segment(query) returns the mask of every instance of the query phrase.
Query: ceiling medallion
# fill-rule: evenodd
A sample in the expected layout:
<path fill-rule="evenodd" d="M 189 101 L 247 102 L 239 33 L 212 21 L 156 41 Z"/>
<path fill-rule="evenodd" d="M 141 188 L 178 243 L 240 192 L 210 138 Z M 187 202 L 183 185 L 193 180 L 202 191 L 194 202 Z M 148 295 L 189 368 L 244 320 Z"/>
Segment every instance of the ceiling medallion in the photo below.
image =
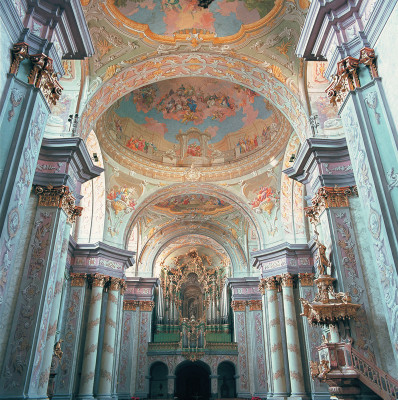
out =
<path fill-rule="evenodd" d="M 191 167 L 185 171 L 184 175 L 188 181 L 198 181 L 201 177 L 202 175 L 198 168 L 195 168 L 193 164 L 191 164 Z"/>

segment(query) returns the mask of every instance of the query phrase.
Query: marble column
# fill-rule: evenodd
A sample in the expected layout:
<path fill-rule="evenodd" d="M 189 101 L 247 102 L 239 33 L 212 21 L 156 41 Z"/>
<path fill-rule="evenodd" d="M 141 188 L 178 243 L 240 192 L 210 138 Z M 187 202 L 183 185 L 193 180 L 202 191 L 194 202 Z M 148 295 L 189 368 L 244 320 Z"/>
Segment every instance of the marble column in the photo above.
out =
<path fill-rule="evenodd" d="M 120 399 L 130 400 L 134 392 L 135 380 L 135 372 L 134 364 L 137 355 L 138 339 L 138 331 L 139 327 L 138 320 L 138 300 L 123 300 L 122 332 L 121 336 L 120 355 L 118 368 L 119 370 L 117 391 L 119 400 Z"/>
<path fill-rule="evenodd" d="M 63 284 L 69 239 L 70 232 L 72 227 L 71 223 L 67 223 L 64 233 L 63 244 L 59 261 L 59 264 L 54 293 L 48 331 L 47 332 L 47 336 L 46 345 L 43 358 L 39 381 L 39 388 L 38 393 L 46 399 L 48 383 L 52 359 L 54 352 L 55 339 L 58 325 Z"/>
<path fill-rule="evenodd" d="M 275 398 L 286 399 L 287 393 L 283 352 L 281 331 L 279 311 L 277 288 L 278 283 L 275 277 L 267 277 L 262 280 L 266 289 L 268 309 L 269 343 L 271 351 L 271 360 L 273 384 L 273 397 Z"/>
<path fill-rule="evenodd" d="M 92 290 L 91 294 L 89 311 L 86 329 L 86 335 L 85 339 L 83 363 L 81 375 L 80 385 L 78 399 L 94 399 L 93 393 L 94 383 L 95 369 L 97 357 L 99 334 L 101 312 L 103 291 L 104 286 L 108 279 L 106 276 L 99 274 L 94 274 L 91 278 Z"/>
<path fill-rule="evenodd" d="M 45 358 L 46 341 L 49 330 L 51 336 L 52 307 L 57 294 L 57 278 L 59 271 L 61 254 L 67 219 L 75 218 L 81 210 L 74 206 L 74 199 L 66 186 L 44 188 L 37 185 L 36 190 L 39 200 L 29 246 L 25 261 L 17 303 L 15 307 L 13 320 L 0 379 L 0 398 L 9 399 L 9 398 L 22 399 L 28 396 L 32 399 L 43 399 L 40 386 L 47 386 L 48 376 L 40 374 L 47 367 L 43 364 L 49 360 Z"/>
<path fill-rule="evenodd" d="M 115 318 L 118 314 L 118 307 L 120 291 L 124 283 L 122 279 L 113 277 L 112 276 L 108 293 L 108 298 L 105 323 L 100 372 L 99 385 L 97 399 L 112 399 L 112 385 L 114 373 L 114 359 L 116 352 L 116 332 L 117 322 Z"/>
<path fill-rule="evenodd" d="M 72 399 L 75 386 L 75 381 L 77 374 L 78 358 L 79 360 L 78 352 L 79 342 L 81 337 L 84 306 L 84 300 L 87 287 L 87 275 L 84 273 L 71 273 L 69 279 L 69 285 L 68 296 L 66 300 L 66 312 L 64 326 L 60 336 L 64 338 L 62 345 L 63 356 L 60 364 L 60 368 L 56 378 L 54 394 L 53 399 L 64 400 L 68 400 Z"/>
<path fill-rule="evenodd" d="M 291 398 L 299 399 L 305 396 L 305 392 L 301 356 L 300 344 L 298 335 L 295 304 L 293 289 L 293 276 L 289 273 L 281 274 L 281 284 L 282 288 L 286 335 L 287 351 L 289 366 L 289 370 L 291 389 Z"/>
<path fill-rule="evenodd" d="M 232 300 L 231 306 L 234 312 L 235 340 L 238 346 L 238 366 L 237 373 L 238 377 L 237 382 L 237 397 L 246 397 L 250 396 L 249 371 L 248 349 L 247 332 L 246 310 L 247 302 L 246 300 Z"/>
<path fill-rule="evenodd" d="M 258 299 L 256 300 L 248 300 L 249 309 L 250 323 L 251 327 L 250 331 L 251 345 L 251 355 L 252 379 L 254 383 L 252 392 L 253 396 L 266 397 L 268 388 L 266 373 L 266 363 L 264 339 L 264 329 L 262 307 L 262 300 Z"/>
<path fill-rule="evenodd" d="M 151 338 L 151 333 L 152 313 L 154 306 L 154 301 L 139 301 L 139 310 L 140 314 L 138 348 L 138 356 L 136 368 L 136 381 L 135 396 L 147 398 L 149 391 L 149 381 L 147 378 L 147 355 L 148 343 Z"/>

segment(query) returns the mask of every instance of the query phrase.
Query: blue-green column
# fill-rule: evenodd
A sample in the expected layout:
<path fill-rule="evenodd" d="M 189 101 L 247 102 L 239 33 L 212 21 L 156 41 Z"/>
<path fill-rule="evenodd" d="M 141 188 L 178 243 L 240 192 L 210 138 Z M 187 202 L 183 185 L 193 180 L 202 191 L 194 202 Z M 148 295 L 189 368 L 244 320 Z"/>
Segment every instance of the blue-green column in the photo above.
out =
<path fill-rule="evenodd" d="M 139 323 L 138 301 L 134 300 L 124 300 L 123 303 L 122 331 L 120 349 L 120 355 L 118 369 L 118 383 L 117 390 L 118 398 L 121 399 L 130 400 L 135 391 L 135 378 L 136 376 L 135 361 L 137 357 L 138 339 Z"/>
<path fill-rule="evenodd" d="M 13 398 L 18 399 L 42 399 L 47 397 L 40 394 L 41 373 L 43 366 L 47 336 L 50 327 L 51 313 L 56 285 L 67 217 L 74 213 L 74 200 L 66 186 L 51 188 L 35 187 L 39 198 L 36 214 L 19 290 L 17 302 L 14 311 L 14 316 L 7 345 L 0 381 L 0 398 L 7 399 Z"/>
<path fill-rule="evenodd" d="M 285 323 L 286 337 L 286 343 L 288 359 L 291 390 L 291 397 L 296 399 L 303 398 L 305 394 L 303 371 L 301 356 L 301 352 L 297 325 L 295 303 L 293 289 L 293 275 L 286 273 L 281 276 L 281 280 Z"/>
<path fill-rule="evenodd" d="M 273 393 L 273 397 L 280 399 L 285 399 L 287 395 L 286 379 L 283 352 L 281 328 L 277 287 L 277 281 L 275 277 L 267 277 L 262 281 L 266 291 L 268 318 L 269 340 L 269 346 L 271 354 L 272 380 L 271 384 Z"/>
<path fill-rule="evenodd" d="M 65 308 L 64 325 L 61 335 L 64 341 L 62 344 L 63 355 L 55 382 L 54 394 L 53 399 L 71 400 L 73 397 L 76 384 L 77 369 L 79 357 L 79 344 L 82 331 L 82 324 L 84 312 L 84 301 L 87 288 L 87 278 L 85 273 L 71 273 L 68 281 L 69 285 Z"/>
<path fill-rule="evenodd" d="M 112 399 L 112 383 L 114 380 L 114 358 L 116 353 L 117 323 L 118 310 L 120 291 L 124 284 L 123 280 L 119 278 L 112 278 L 108 292 L 108 298 L 104 331 L 100 372 L 99 385 L 97 399 Z"/>
<path fill-rule="evenodd" d="M 376 263 L 375 268 L 375 277 L 379 283 L 391 341 L 396 362 L 398 363 L 398 277 L 397 270 L 398 250 L 398 223 L 397 219 L 398 201 L 398 140 L 397 133 L 388 108 L 380 78 L 374 77 L 371 81 L 365 84 L 361 80 L 362 86 L 349 93 L 340 110 L 347 137 L 347 143 L 364 215 L 367 221 L 368 236 Z M 360 77 L 364 76 L 365 71 L 360 72 Z"/>
<path fill-rule="evenodd" d="M 108 279 L 106 276 L 99 274 L 94 274 L 91 278 L 92 289 L 91 293 L 89 311 L 86 330 L 83 361 L 78 398 L 81 399 L 94 399 L 94 393 L 93 395 L 95 371 L 98 349 L 99 334 L 101 313 L 103 290 L 104 286 Z"/>
<path fill-rule="evenodd" d="M 52 359 L 54 352 L 55 339 L 58 325 L 63 284 L 69 240 L 70 231 L 72 226 L 70 220 L 66 225 L 64 232 L 63 243 L 59 260 L 58 272 L 57 275 L 54 290 L 54 294 L 48 328 L 45 349 L 40 373 L 38 393 L 39 393 L 41 397 L 46 398 L 51 365 Z"/>

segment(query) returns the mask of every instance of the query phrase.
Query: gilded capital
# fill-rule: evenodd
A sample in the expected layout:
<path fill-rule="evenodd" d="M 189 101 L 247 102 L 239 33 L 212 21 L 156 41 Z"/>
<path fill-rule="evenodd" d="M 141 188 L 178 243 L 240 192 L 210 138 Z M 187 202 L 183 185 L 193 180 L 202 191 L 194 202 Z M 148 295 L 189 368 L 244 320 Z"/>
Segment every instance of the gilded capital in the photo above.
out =
<path fill-rule="evenodd" d="M 104 276 L 106 275 L 96 273 L 96 274 L 91 275 L 91 283 L 93 287 L 104 287 L 106 282 L 109 280 L 109 276 Z"/>
<path fill-rule="evenodd" d="M 77 287 L 81 287 L 85 286 L 87 274 L 83 273 L 71 273 L 70 276 L 71 286 Z"/>
<path fill-rule="evenodd" d="M 260 300 L 249 300 L 248 303 L 250 311 L 261 311 L 262 309 L 262 301 Z"/>
<path fill-rule="evenodd" d="M 231 306 L 233 310 L 233 311 L 237 312 L 238 311 L 244 311 L 246 310 L 246 306 L 247 302 L 244 300 L 235 300 L 231 302 Z"/>
<path fill-rule="evenodd" d="M 264 278 L 261 280 L 262 284 L 266 290 L 276 290 L 278 286 L 278 281 L 276 277 L 275 276 L 272 276 Z"/>
<path fill-rule="evenodd" d="M 37 185 L 35 188 L 35 193 L 38 195 L 39 199 L 38 205 L 44 207 L 53 207 L 62 208 L 66 214 L 68 223 L 75 223 L 77 216 L 81 216 L 83 208 L 81 207 L 75 206 L 75 200 L 74 196 L 70 192 L 68 186 L 63 185 L 55 187 L 51 185 L 46 186 L 48 187 Z"/>
<path fill-rule="evenodd" d="M 121 295 L 124 295 L 125 291 L 126 291 L 127 287 L 126 281 L 123 279 L 122 278 L 120 285 L 120 291 Z"/>
<path fill-rule="evenodd" d="M 349 56 L 341 60 L 337 64 L 337 72 L 332 79 L 331 83 L 326 90 L 327 95 L 331 103 L 335 105 L 340 105 L 346 98 L 349 92 L 361 87 L 360 78 L 358 72 L 361 63 L 369 67 L 371 77 L 375 78 L 379 77 L 376 62 L 376 58 L 374 49 L 365 47 L 360 50 L 360 57 L 356 58 Z"/>
<path fill-rule="evenodd" d="M 137 308 L 139 304 L 140 303 L 136 300 L 124 300 L 123 303 L 123 310 L 128 311 L 136 311 Z"/>
<path fill-rule="evenodd" d="M 118 291 L 121 287 L 123 279 L 119 278 L 116 278 L 112 277 L 110 281 L 110 290 Z"/>
<path fill-rule="evenodd" d="M 20 63 L 25 59 L 29 59 L 31 66 L 28 75 L 28 83 L 39 89 L 42 93 L 45 99 L 49 105 L 55 105 L 62 93 L 63 89 L 58 80 L 58 74 L 54 71 L 52 59 L 46 55 L 42 53 L 31 55 L 29 55 L 29 47 L 25 42 L 15 43 L 12 50 L 12 60 L 10 68 L 10 73 L 17 74 L 19 69 Z"/>
<path fill-rule="evenodd" d="M 313 273 L 299 273 L 298 275 L 301 286 L 308 286 L 312 287 L 314 284 L 314 278 L 315 274 Z"/>
<path fill-rule="evenodd" d="M 19 73 L 18 72 L 20 63 L 26 58 L 28 57 L 28 51 L 29 47 L 27 43 L 23 42 L 18 43 L 14 44 L 12 51 L 12 62 L 10 68 L 10 73 L 15 74 Z"/>
<path fill-rule="evenodd" d="M 314 224 L 319 222 L 319 218 L 323 211 L 328 208 L 345 207 L 349 207 L 349 197 L 353 195 L 357 195 L 357 187 L 325 187 L 320 187 L 317 193 L 312 200 L 312 206 L 305 208 L 305 215 L 309 218 L 311 223 Z"/>
<path fill-rule="evenodd" d="M 153 301 L 140 301 L 139 304 L 140 310 L 146 312 L 151 312 L 153 310 L 154 306 L 155 305 Z"/>
<path fill-rule="evenodd" d="M 282 287 L 293 287 L 294 279 L 293 275 L 289 273 L 285 273 L 280 276 L 281 280 L 281 283 Z"/>

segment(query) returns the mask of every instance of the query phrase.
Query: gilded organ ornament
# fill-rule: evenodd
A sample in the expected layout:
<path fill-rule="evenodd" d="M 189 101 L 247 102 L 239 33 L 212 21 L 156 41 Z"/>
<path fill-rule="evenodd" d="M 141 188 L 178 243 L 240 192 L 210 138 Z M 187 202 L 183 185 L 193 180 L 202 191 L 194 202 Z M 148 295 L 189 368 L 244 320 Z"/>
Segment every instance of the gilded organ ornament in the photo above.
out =
<path fill-rule="evenodd" d="M 185 254 L 175 257 L 169 266 L 162 262 L 159 293 L 157 304 L 157 320 L 155 336 L 170 341 L 178 341 L 184 355 L 189 359 L 198 359 L 206 346 L 206 333 L 218 334 L 229 334 L 228 315 L 228 305 L 226 301 L 225 279 L 226 279 L 224 267 L 213 266 L 211 258 L 204 254 L 199 254 L 197 248 L 192 248 Z"/>

